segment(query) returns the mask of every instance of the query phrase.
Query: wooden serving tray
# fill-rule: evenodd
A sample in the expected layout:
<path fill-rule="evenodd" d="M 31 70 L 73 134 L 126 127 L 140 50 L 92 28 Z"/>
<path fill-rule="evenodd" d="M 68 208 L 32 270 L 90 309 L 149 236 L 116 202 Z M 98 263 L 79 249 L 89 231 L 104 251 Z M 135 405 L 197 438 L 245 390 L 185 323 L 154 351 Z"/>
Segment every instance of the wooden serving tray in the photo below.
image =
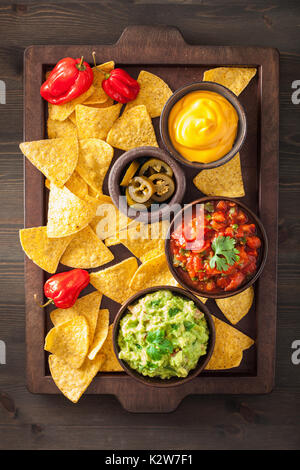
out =
<path fill-rule="evenodd" d="M 151 388 L 138 383 L 124 373 L 101 373 L 94 380 L 85 394 L 114 394 L 126 410 L 137 412 L 165 412 L 174 410 L 185 396 L 192 394 L 250 394 L 271 392 L 274 381 L 276 318 L 277 213 L 278 177 L 278 66 L 279 58 L 277 50 L 269 48 L 251 47 L 225 47 L 190 45 L 186 43 L 177 28 L 136 26 L 126 28 L 116 45 L 73 46 L 31 46 L 25 50 L 25 89 L 24 140 L 28 141 L 46 138 L 46 122 L 47 110 L 46 103 L 40 97 L 39 90 L 47 70 L 55 65 L 58 60 L 66 56 L 77 57 L 84 55 L 86 61 L 92 61 L 91 52 L 95 50 L 98 63 L 113 60 L 136 78 L 141 69 L 150 71 L 164 79 L 173 90 L 195 81 L 201 81 L 205 70 L 217 66 L 238 66 L 257 67 L 257 74 L 240 96 L 240 100 L 245 109 L 248 122 L 248 132 L 246 141 L 240 153 L 246 196 L 241 198 L 261 219 L 266 229 L 269 242 L 269 255 L 262 275 L 255 285 L 255 303 L 248 314 L 235 326 L 241 331 L 255 339 L 255 345 L 244 353 L 243 360 L 238 368 L 222 371 L 205 371 L 198 377 L 184 385 L 165 389 Z M 43 349 L 45 334 L 51 326 L 48 311 L 42 312 L 34 300 L 34 294 L 43 300 L 43 285 L 48 275 L 25 256 L 26 316 L 27 365 L 27 386 L 32 393 L 60 394 L 50 375 L 47 363 L 48 354 Z M 44 225 L 47 221 L 47 199 L 43 175 L 25 158 L 25 227 Z M 192 179 L 199 172 L 184 166 L 187 182 L 187 189 L 183 203 L 191 202 L 203 195 L 193 184 Z M 125 247 L 119 245 L 111 248 L 115 256 L 114 264 L 131 255 Z M 120 305 L 104 297 L 101 307 L 110 309 L 112 321 Z M 223 321 L 227 321 L 213 301 L 208 299 L 207 304 L 211 311 Z M 154 122 L 159 144 L 161 145 L 158 129 L 159 117 Z M 122 151 L 116 151 L 114 160 L 121 155 Z M 59 272 L 69 268 L 59 265 Z"/>

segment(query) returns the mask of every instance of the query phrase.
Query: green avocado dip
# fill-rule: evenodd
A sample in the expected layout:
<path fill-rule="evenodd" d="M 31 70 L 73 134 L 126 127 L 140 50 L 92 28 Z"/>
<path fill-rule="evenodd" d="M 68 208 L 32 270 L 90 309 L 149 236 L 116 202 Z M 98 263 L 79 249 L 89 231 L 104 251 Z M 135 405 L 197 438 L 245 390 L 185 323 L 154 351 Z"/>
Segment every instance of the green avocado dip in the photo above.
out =
<path fill-rule="evenodd" d="M 186 377 L 190 371 L 196 366 L 200 357 L 206 354 L 209 335 L 209 331 L 205 317 L 193 301 L 175 294 L 168 290 L 158 290 L 143 297 L 128 307 L 128 313 L 121 319 L 118 340 L 118 344 L 120 349 L 119 358 L 127 362 L 129 366 L 143 375 L 165 379 L 173 377 Z"/>

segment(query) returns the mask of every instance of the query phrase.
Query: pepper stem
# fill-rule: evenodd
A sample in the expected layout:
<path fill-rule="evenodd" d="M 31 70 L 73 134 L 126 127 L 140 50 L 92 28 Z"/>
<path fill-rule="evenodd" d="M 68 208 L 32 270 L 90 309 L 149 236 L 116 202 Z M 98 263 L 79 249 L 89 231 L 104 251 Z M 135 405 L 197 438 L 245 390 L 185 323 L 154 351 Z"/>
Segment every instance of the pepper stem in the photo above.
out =
<path fill-rule="evenodd" d="M 81 59 L 79 64 L 76 64 L 77 69 L 80 71 L 84 71 L 86 68 L 87 67 L 83 64 L 84 56 L 81 56 Z"/>
<path fill-rule="evenodd" d="M 110 74 L 98 68 L 96 61 L 96 54 L 94 50 L 92 53 L 92 57 L 93 56 L 95 71 L 96 70 L 102 74 L 103 76 L 104 74 L 104 78 L 107 79 L 110 77 Z"/>
<path fill-rule="evenodd" d="M 92 53 L 94 64 L 95 67 L 97 67 L 96 60 L 96 56 L 95 58 L 96 54 L 94 50 Z"/>
<path fill-rule="evenodd" d="M 40 304 L 37 299 L 37 294 L 34 294 L 34 300 L 36 303 L 40 308 L 44 308 L 50 304 L 54 302 L 53 301 L 52 299 L 48 299 L 48 300 L 45 304 L 41 305 Z"/>

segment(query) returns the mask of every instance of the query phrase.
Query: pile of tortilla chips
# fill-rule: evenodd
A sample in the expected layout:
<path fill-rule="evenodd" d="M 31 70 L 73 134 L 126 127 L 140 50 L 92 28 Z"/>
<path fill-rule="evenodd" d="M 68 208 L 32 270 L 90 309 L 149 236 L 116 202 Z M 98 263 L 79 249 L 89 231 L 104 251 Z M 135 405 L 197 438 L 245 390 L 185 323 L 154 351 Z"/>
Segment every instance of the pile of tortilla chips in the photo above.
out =
<path fill-rule="evenodd" d="M 45 341 L 45 350 L 50 352 L 49 365 L 52 376 L 57 386 L 68 399 L 76 403 L 99 371 L 105 370 L 118 371 L 122 370 L 113 352 L 111 329 L 109 325 L 109 310 L 100 308 L 102 294 L 96 291 L 78 299 L 72 308 L 64 309 L 57 309 L 51 312 L 51 320 L 54 326 L 47 335 Z"/>
<path fill-rule="evenodd" d="M 201 171 L 193 180 L 195 186 L 204 194 L 208 196 L 243 197 L 245 194 L 239 153 L 237 153 L 234 158 L 227 163 L 219 167 Z M 256 68 L 219 67 L 205 71 L 203 78 L 204 81 L 210 81 L 218 83 L 228 88 L 234 93 L 238 95 L 242 92 L 256 73 Z"/>
<path fill-rule="evenodd" d="M 29 258 L 46 272 L 55 273 L 59 263 L 72 268 L 88 269 L 101 267 L 113 261 L 114 256 L 109 247 L 122 243 L 131 253 L 128 258 L 90 274 L 90 282 L 97 291 L 79 298 L 72 308 L 51 311 L 51 319 L 54 326 L 45 337 L 45 350 L 50 351 L 49 366 L 53 380 L 65 396 L 73 402 L 77 402 L 98 372 L 122 371 L 113 350 L 112 327 L 109 323 L 109 310 L 100 307 L 103 295 L 120 304 L 143 288 L 162 285 L 178 285 L 168 268 L 164 250 L 164 244 L 168 223 L 138 224 L 117 210 L 109 196 L 103 194 L 103 184 L 114 155 L 114 148 L 126 150 L 146 145 L 158 146 L 152 120 L 160 115 L 164 105 L 173 92 L 161 78 L 142 70 L 138 77 L 140 91 L 136 99 L 124 107 L 107 96 L 102 87 L 103 72 L 110 72 L 114 67 L 114 62 L 110 61 L 93 68 L 94 81 L 86 92 L 70 102 L 59 106 L 49 104 L 47 125 L 48 139 L 19 144 L 22 152 L 45 177 L 45 185 L 50 192 L 49 197 L 47 225 L 39 227 L 27 228 L 20 231 L 20 239 L 23 249 Z M 243 356 L 243 351 L 253 345 L 253 340 L 215 316 L 216 347 L 206 369 L 226 369 L 239 366 Z M 195 186 L 206 195 L 240 197 L 244 195 L 244 190 L 239 153 L 230 162 L 216 169 L 203 171 L 193 179 Z M 203 79 L 223 84 L 239 95 L 256 73 L 256 69 L 222 67 L 206 71 Z M 248 312 L 255 298 L 251 287 L 239 295 L 217 301 L 217 305 L 229 322 L 236 325 Z"/>

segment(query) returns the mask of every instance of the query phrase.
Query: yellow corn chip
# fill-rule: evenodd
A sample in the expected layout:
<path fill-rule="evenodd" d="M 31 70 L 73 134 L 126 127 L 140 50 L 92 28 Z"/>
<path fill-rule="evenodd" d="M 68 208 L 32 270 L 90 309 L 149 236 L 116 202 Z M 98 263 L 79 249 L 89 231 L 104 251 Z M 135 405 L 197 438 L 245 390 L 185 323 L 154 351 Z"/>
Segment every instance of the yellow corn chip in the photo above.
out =
<path fill-rule="evenodd" d="M 88 194 L 88 186 L 87 184 L 75 170 L 65 185 L 71 192 L 81 199 L 85 199 L 85 198 Z"/>
<path fill-rule="evenodd" d="M 130 284 L 130 288 L 136 291 L 146 288 L 155 286 L 164 285 L 177 286 L 178 284 L 172 275 L 168 267 L 165 255 L 165 252 L 159 255 L 144 262 L 137 270 L 131 280 Z"/>
<path fill-rule="evenodd" d="M 53 119 L 48 118 L 47 123 L 47 131 L 48 137 L 49 139 L 60 138 L 64 137 L 73 136 L 77 137 L 77 133 L 76 124 L 69 118 L 64 121 L 53 120 Z"/>
<path fill-rule="evenodd" d="M 126 106 L 125 111 L 126 111 L 134 106 L 141 105 L 145 105 L 149 114 L 151 118 L 159 117 L 166 102 L 172 94 L 172 91 L 166 83 L 162 79 L 155 75 L 146 71 L 142 70 L 139 75 L 137 80 L 140 86 L 140 89 L 136 99 L 130 102 Z"/>
<path fill-rule="evenodd" d="M 75 303 L 72 307 L 65 309 L 56 309 L 51 312 L 50 316 L 52 323 L 56 326 L 73 319 L 75 317 L 81 315 L 85 317 L 87 321 L 89 328 L 89 344 L 92 344 L 96 328 L 98 316 L 100 305 L 102 298 L 102 294 L 97 291 L 95 291 L 90 294 L 84 296 L 77 299 Z"/>
<path fill-rule="evenodd" d="M 99 103 L 88 104 L 85 102 L 86 103 L 82 103 L 86 106 L 96 108 L 106 108 L 112 106 L 114 104 L 114 100 L 112 98 L 108 97 L 106 101 Z"/>
<path fill-rule="evenodd" d="M 89 346 L 89 327 L 86 319 L 83 315 L 78 315 L 72 319 L 57 326 L 51 329 L 47 335 L 45 341 L 45 350 L 60 357 L 72 367 L 76 369 L 81 367 L 87 355 Z"/>
<path fill-rule="evenodd" d="M 76 132 L 77 134 L 76 118 L 76 114 L 75 109 L 69 117 L 68 120 L 70 120 L 76 128 Z M 64 122 L 66 121 L 62 121 L 60 122 Z"/>
<path fill-rule="evenodd" d="M 20 230 L 19 234 L 22 247 L 27 256 L 36 264 L 44 270 L 50 273 L 55 273 L 61 257 L 73 237 L 72 235 L 67 237 L 56 239 L 48 238 L 46 225 L 41 227 L 34 227 Z"/>
<path fill-rule="evenodd" d="M 79 96 L 73 100 L 67 103 L 59 105 L 55 105 L 48 102 L 48 115 L 50 119 L 62 121 L 66 119 L 72 114 L 75 109 L 76 105 L 82 103 L 86 100 L 93 94 L 95 90 L 92 84 L 91 87 L 84 93 Z"/>
<path fill-rule="evenodd" d="M 137 226 L 129 226 L 127 230 L 123 230 L 114 237 L 109 238 L 105 240 L 106 245 L 109 246 L 121 243 L 125 246 L 137 257 L 143 262 L 147 259 L 152 258 L 164 252 L 165 239 L 169 223 L 166 221 L 149 224 L 140 224 Z"/>
<path fill-rule="evenodd" d="M 102 188 L 104 180 L 112 159 L 114 151 L 112 147 L 104 141 L 99 139 L 83 139 L 79 141 L 79 151 L 78 164 L 76 170 L 92 189 L 99 193 L 102 193 Z"/>
<path fill-rule="evenodd" d="M 107 142 L 112 146 L 126 151 L 141 146 L 153 146 L 158 147 L 157 141 L 151 119 L 144 104 L 130 108 L 128 111 L 124 112 L 120 118 L 116 120 L 107 136 Z"/>
<path fill-rule="evenodd" d="M 208 81 L 215 82 L 224 86 L 229 89 L 238 96 L 245 88 L 256 73 L 256 68 L 247 68 L 225 67 L 219 67 L 205 71 L 203 78 L 203 81 Z"/>
<path fill-rule="evenodd" d="M 92 68 L 94 77 L 93 81 L 93 85 L 95 89 L 93 93 L 84 103 L 84 105 L 89 104 L 101 104 L 110 98 L 108 96 L 104 91 L 102 87 L 102 83 L 105 77 L 104 73 L 108 73 L 112 71 L 115 65 L 113 61 L 110 61 L 99 65 Z"/>
<path fill-rule="evenodd" d="M 22 152 L 30 161 L 36 167 L 52 182 L 58 187 L 62 187 L 68 180 L 72 174 L 77 164 L 78 158 L 78 143 L 76 137 L 67 137 L 63 138 L 51 139 L 29 142 L 24 142 L 19 145 Z"/>
<path fill-rule="evenodd" d="M 97 325 L 96 327 L 94 339 L 89 351 L 88 358 L 92 361 L 98 353 L 102 347 L 106 339 L 108 333 L 109 323 L 109 310 L 107 309 L 102 309 L 99 311 Z"/>
<path fill-rule="evenodd" d="M 222 299 L 216 299 L 216 303 L 227 319 L 233 324 L 238 323 L 249 311 L 253 302 L 254 298 L 254 291 L 252 286 L 241 293 L 234 296 Z"/>
<path fill-rule="evenodd" d="M 61 259 L 61 263 L 69 267 L 87 269 L 94 268 L 105 264 L 113 260 L 114 256 L 111 252 L 97 236 L 91 228 L 88 226 L 76 234 L 75 234 L 73 239 L 65 251 Z"/>
<path fill-rule="evenodd" d="M 251 347 L 254 342 L 252 339 L 236 329 L 212 315 L 215 326 L 216 334 L 216 339 L 213 353 L 205 369 L 211 370 L 226 369 L 234 368 L 239 366 L 243 357 L 243 351 Z"/>
<path fill-rule="evenodd" d="M 62 359 L 54 355 L 49 355 L 49 366 L 52 377 L 56 385 L 67 398 L 74 403 L 77 403 L 80 398 L 97 374 L 102 363 L 105 359 L 105 355 L 98 354 L 93 361 L 86 359 L 81 367 L 77 369 L 74 369 Z"/>
<path fill-rule="evenodd" d="M 84 105 L 80 105 L 76 106 L 76 122 L 78 131 L 78 135 L 80 139 L 85 139 L 94 138 L 101 139 L 105 140 L 110 129 L 115 121 L 119 116 L 121 110 L 122 104 L 119 103 L 112 106 L 104 108 L 100 108 L 90 107 Z"/>
<path fill-rule="evenodd" d="M 209 196 L 239 197 L 243 197 L 245 194 L 241 169 L 240 156 L 238 152 L 229 162 L 219 167 L 201 171 L 194 179 L 193 181 L 196 187 L 203 193 Z"/>
<path fill-rule="evenodd" d="M 97 205 L 79 198 L 71 192 L 68 188 L 64 187 L 61 189 L 51 183 L 48 208 L 48 216 L 47 233 L 48 237 L 59 238 L 76 233 L 85 228 L 94 217 L 96 213 Z"/>
<path fill-rule="evenodd" d="M 104 343 L 100 354 L 104 356 L 104 360 L 101 364 L 99 370 L 101 372 L 112 372 L 123 371 L 123 369 L 118 360 L 114 352 L 113 345 L 113 324 L 109 325 L 109 329 L 107 337 Z"/>
<path fill-rule="evenodd" d="M 97 209 L 96 215 L 92 221 L 91 221 L 90 225 L 95 232 L 99 239 L 103 240 L 109 237 L 113 236 L 132 222 L 132 220 L 116 208 L 109 197 L 105 195 L 105 199 L 99 196 L 99 205 Z"/>
<path fill-rule="evenodd" d="M 94 272 L 90 274 L 90 282 L 95 288 L 108 297 L 119 303 L 123 303 L 128 298 L 136 291 L 129 289 L 130 280 L 139 266 L 135 257 L 131 257 L 113 266 L 98 272 Z"/>

